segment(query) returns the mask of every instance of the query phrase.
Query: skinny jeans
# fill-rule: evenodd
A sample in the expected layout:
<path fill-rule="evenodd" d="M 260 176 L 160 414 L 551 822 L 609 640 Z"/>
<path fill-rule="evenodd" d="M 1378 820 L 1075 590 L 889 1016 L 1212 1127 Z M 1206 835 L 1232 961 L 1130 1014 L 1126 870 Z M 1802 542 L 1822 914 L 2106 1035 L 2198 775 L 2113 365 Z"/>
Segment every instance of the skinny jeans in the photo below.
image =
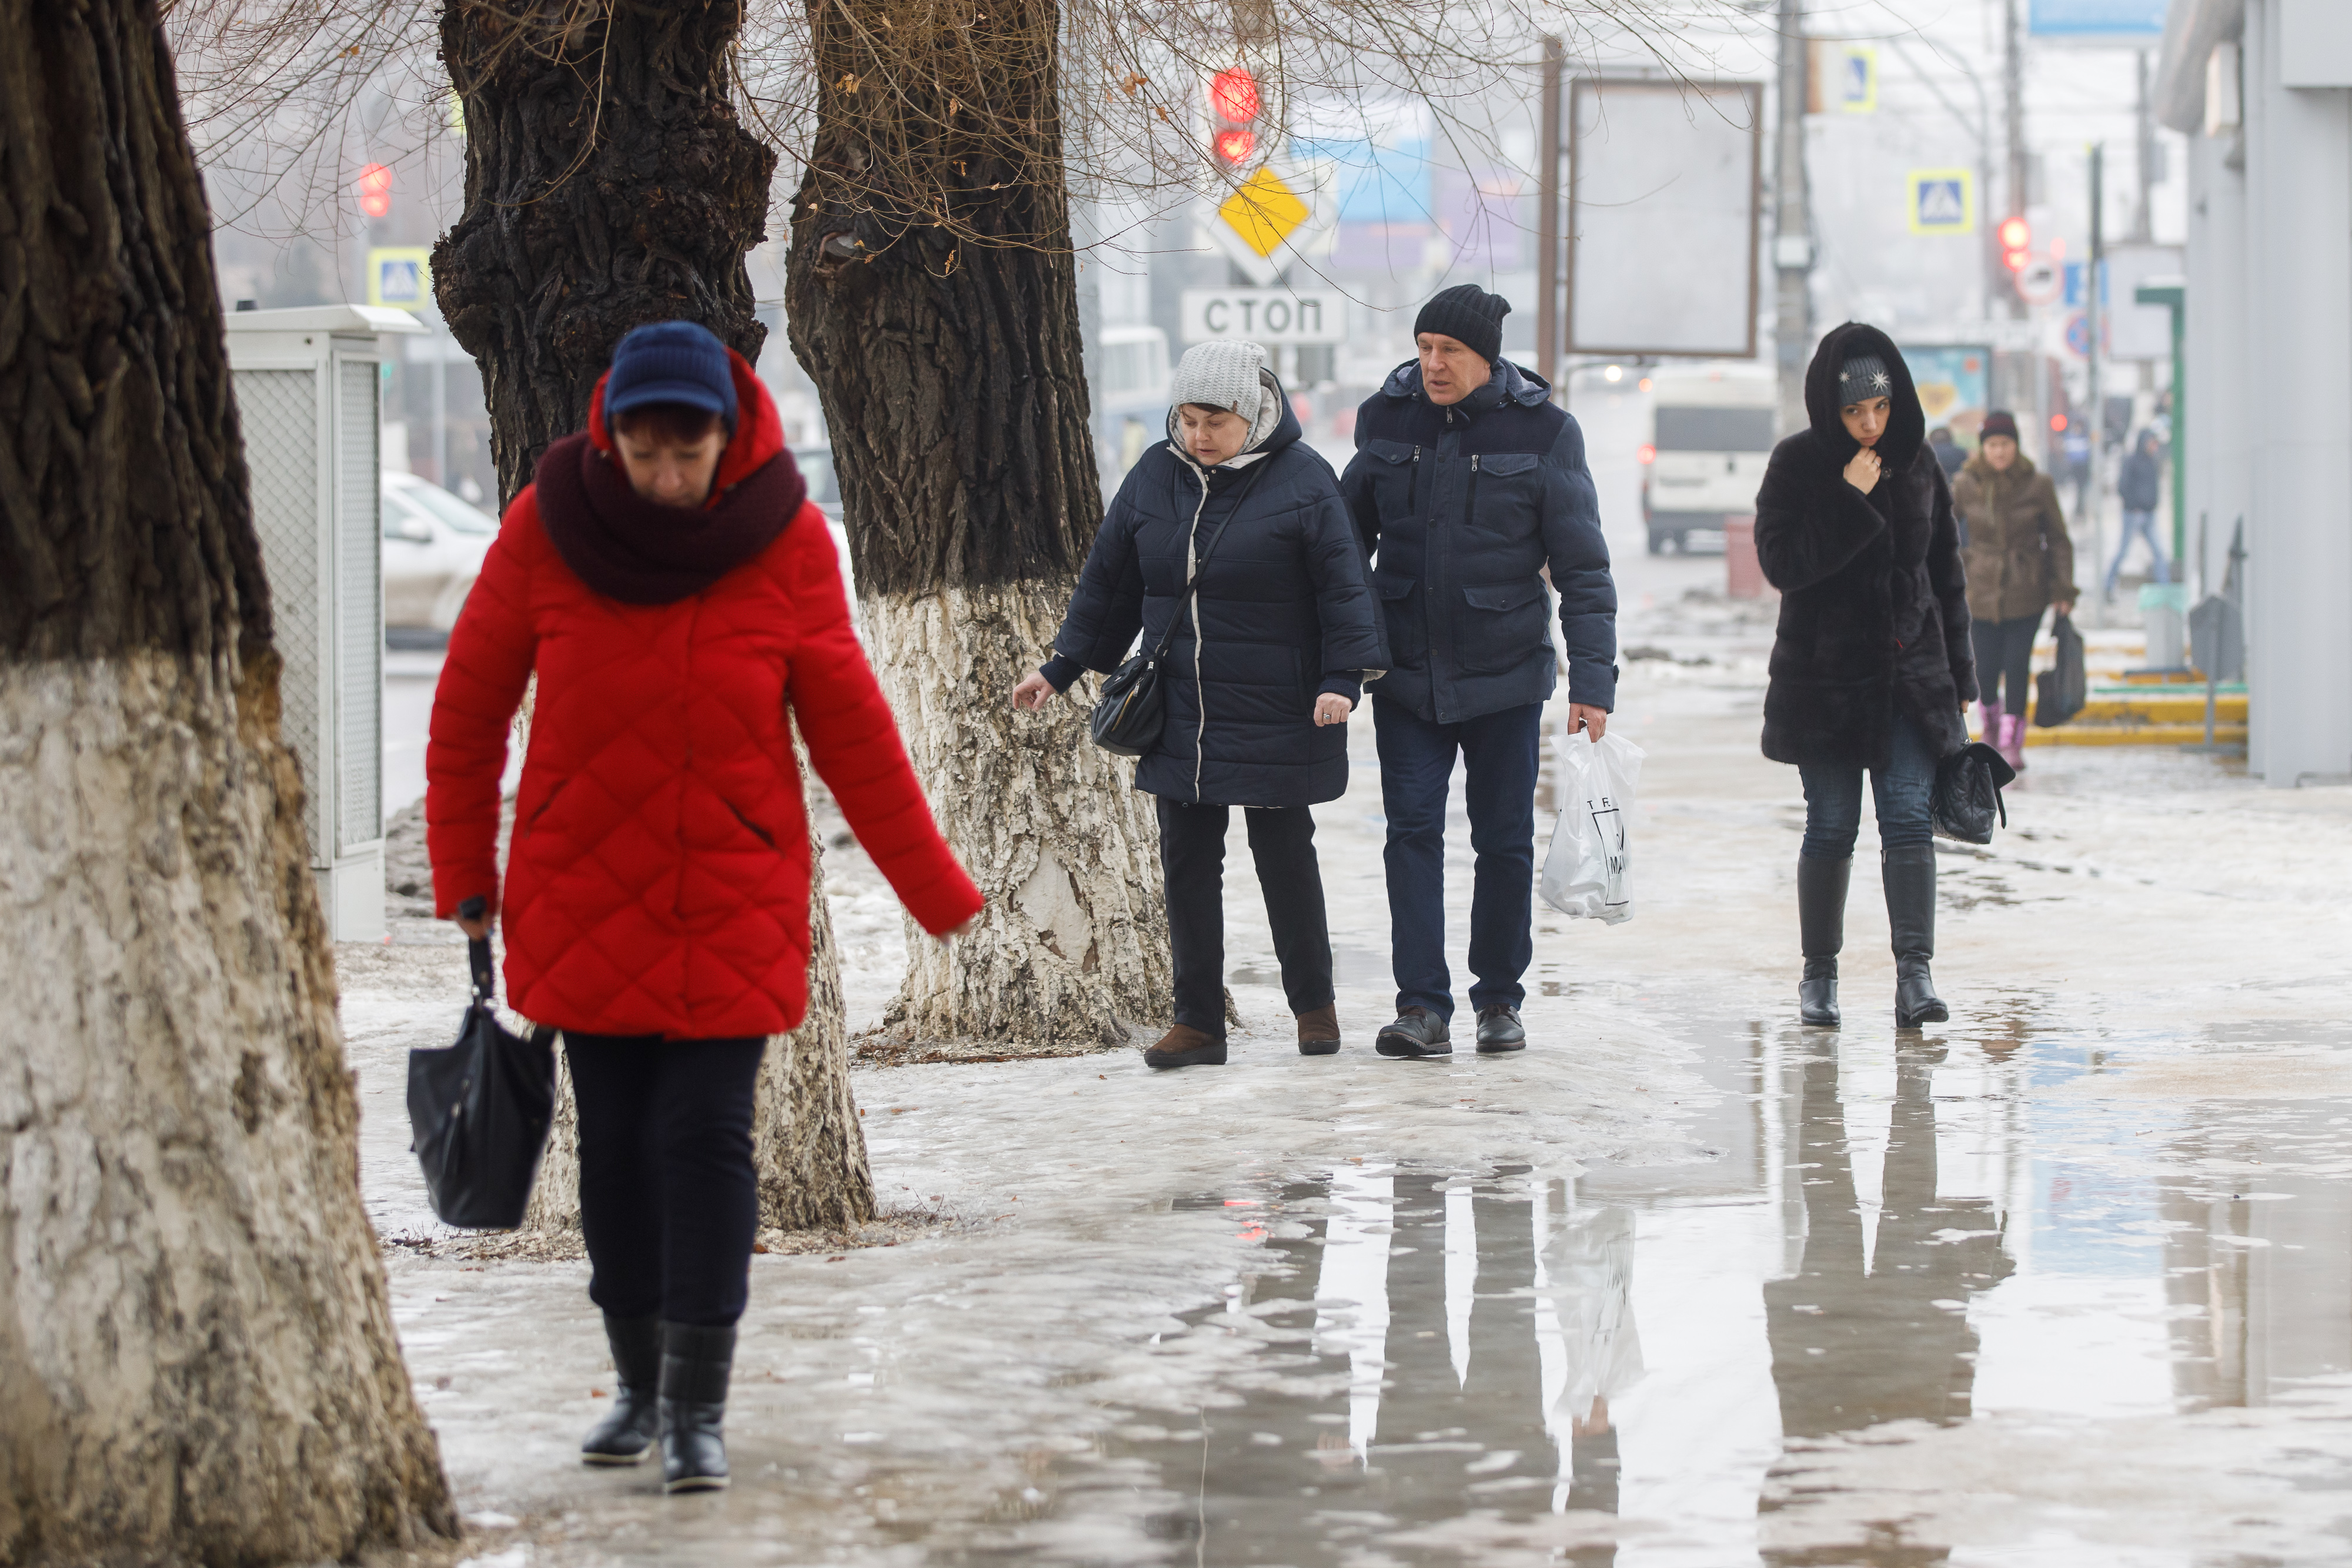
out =
<path fill-rule="evenodd" d="M 689 1040 L 566 1032 L 564 1043 L 577 1103 L 583 1228 L 592 1267 L 591 1301 L 612 1315 L 716 1327 L 734 1324 L 744 1312 L 759 1209 L 751 1137 L 754 1087 L 765 1038 Z"/>
<path fill-rule="evenodd" d="M 1882 849 L 1933 843 L 1932 795 L 1937 759 L 1917 725 L 1899 709 L 1893 715 L 1891 758 L 1887 768 L 1869 769 Z M 1853 855 L 1861 821 L 1864 768 L 1859 765 L 1809 763 L 1800 768 L 1808 813 L 1801 853 L 1811 858 L 1845 859 Z"/>

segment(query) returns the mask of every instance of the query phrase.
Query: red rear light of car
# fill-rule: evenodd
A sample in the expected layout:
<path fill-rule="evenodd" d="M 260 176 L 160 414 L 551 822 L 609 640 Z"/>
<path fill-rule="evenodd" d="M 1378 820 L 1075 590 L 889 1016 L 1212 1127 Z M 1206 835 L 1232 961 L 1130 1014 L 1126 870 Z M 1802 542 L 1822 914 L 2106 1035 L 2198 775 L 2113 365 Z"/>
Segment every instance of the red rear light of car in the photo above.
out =
<path fill-rule="evenodd" d="M 1654 445 L 1644 444 L 1637 449 L 1637 460 L 1643 465 L 1649 465 L 1654 462 L 1656 455 Z"/>

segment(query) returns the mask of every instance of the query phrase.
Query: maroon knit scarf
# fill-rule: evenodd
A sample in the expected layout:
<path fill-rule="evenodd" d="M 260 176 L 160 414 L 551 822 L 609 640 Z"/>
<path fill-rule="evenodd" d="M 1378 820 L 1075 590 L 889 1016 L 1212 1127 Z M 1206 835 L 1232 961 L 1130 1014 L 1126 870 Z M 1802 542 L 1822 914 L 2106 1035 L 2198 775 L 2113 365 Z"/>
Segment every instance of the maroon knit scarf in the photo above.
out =
<path fill-rule="evenodd" d="M 689 508 L 666 507 L 637 496 L 617 459 L 601 455 L 584 432 L 554 443 L 541 457 L 535 475 L 540 518 L 558 554 L 593 591 L 629 604 L 667 604 L 700 592 L 767 548 L 802 507 L 807 487 L 789 453 L 782 451 L 760 468 L 728 489 L 714 507 Z"/>

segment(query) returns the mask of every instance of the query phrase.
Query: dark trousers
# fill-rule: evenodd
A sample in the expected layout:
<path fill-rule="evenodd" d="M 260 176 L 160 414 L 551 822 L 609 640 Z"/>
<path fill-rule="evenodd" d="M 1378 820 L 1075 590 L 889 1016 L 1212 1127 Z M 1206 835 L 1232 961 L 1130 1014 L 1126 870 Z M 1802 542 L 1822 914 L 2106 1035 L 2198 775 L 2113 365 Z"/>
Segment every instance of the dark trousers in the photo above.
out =
<path fill-rule="evenodd" d="M 1869 769 L 1882 848 L 1930 844 L 1933 839 L 1931 806 L 1937 760 L 1916 723 L 1898 709 L 1893 719 L 1891 759 L 1887 769 Z M 1808 815 L 1801 853 L 1811 858 L 1844 859 L 1853 855 L 1861 818 L 1864 768 L 1858 765 L 1806 764 L 1800 767 Z"/>
<path fill-rule="evenodd" d="M 591 1300 L 608 1313 L 707 1326 L 731 1325 L 744 1311 L 759 1208 L 751 1144 L 754 1085 L 765 1042 L 761 1037 L 690 1040 L 583 1034 L 566 1030 L 563 1038 L 577 1103 L 583 1229 L 592 1264 Z"/>
<path fill-rule="evenodd" d="M 1156 796 L 1174 975 L 1174 1021 L 1221 1040 L 1224 1035 L 1223 868 L 1231 809 L 1223 805 L 1180 803 Z M 1315 1010 L 1333 1002 L 1332 960 L 1319 868 L 1313 843 L 1315 826 L 1309 808 L 1244 809 L 1248 840 L 1261 883 L 1287 1002 L 1295 1015 Z"/>
<path fill-rule="evenodd" d="M 1373 705 L 1388 830 L 1384 854 L 1398 1007 L 1419 1006 L 1444 1019 L 1453 1014 L 1444 917 L 1444 831 L 1451 776 L 1457 755 L 1465 765 L 1465 798 L 1475 863 L 1468 966 L 1475 978 L 1469 996 L 1474 1010 L 1500 1003 L 1518 1007 L 1525 998 L 1520 980 L 1531 960 L 1534 805 L 1542 726 L 1542 705 L 1525 705 L 1453 725 L 1435 724 L 1376 695 Z"/>
<path fill-rule="evenodd" d="M 1970 632 L 1981 698 L 1987 704 L 2001 703 L 2005 712 L 2023 717 L 2031 693 L 2031 665 L 2032 648 L 2042 619 L 2041 612 L 2032 615 L 2000 622 L 1972 621 Z M 1985 740 L 1997 743 L 1999 736 L 1986 736 Z"/>

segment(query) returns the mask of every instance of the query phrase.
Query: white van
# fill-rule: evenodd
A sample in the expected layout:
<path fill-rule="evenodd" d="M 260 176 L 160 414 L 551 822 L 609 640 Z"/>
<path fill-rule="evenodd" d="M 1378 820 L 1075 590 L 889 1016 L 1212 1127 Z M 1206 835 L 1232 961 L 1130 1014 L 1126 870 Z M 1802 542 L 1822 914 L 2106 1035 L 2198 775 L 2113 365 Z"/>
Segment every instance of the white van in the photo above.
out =
<path fill-rule="evenodd" d="M 1659 366 L 1649 372 L 1653 400 L 1651 439 L 1643 448 L 1643 505 L 1651 553 L 1691 549 L 1695 536 L 1719 549 L 1727 517 L 1750 516 L 1776 436 L 1778 386 L 1772 369 L 1750 361 Z"/>

